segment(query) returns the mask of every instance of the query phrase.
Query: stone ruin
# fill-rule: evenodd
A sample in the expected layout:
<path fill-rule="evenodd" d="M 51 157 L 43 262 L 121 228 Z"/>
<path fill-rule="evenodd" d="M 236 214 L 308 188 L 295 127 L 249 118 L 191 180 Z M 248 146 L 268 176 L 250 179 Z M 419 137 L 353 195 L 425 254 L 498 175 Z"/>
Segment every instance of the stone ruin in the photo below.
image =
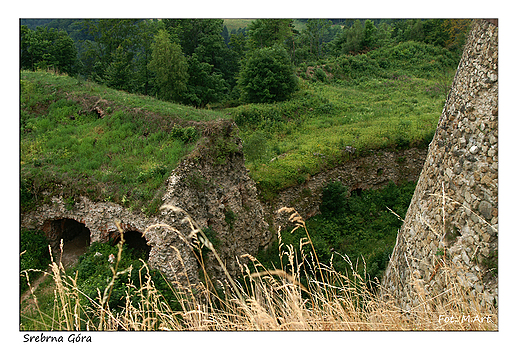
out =
<path fill-rule="evenodd" d="M 396 298 L 401 307 L 408 310 L 421 304 L 416 289 L 426 292 L 426 296 L 436 296 L 446 291 L 449 274 L 483 305 L 496 306 L 498 298 L 498 21 L 476 20 L 472 26 L 451 89 L 441 116 L 413 197 L 402 226 L 398 234 L 395 247 L 382 282 L 383 293 Z"/>

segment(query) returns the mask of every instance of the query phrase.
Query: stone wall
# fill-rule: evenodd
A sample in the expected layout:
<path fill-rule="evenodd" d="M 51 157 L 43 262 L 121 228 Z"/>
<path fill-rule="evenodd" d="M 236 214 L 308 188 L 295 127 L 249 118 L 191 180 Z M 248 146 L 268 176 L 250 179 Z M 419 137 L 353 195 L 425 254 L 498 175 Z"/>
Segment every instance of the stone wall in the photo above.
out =
<path fill-rule="evenodd" d="M 270 239 L 270 233 L 265 222 L 263 209 L 257 197 L 255 184 L 249 177 L 245 168 L 241 142 L 236 135 L 236 126 L 230 121 L 208 121 L 203 136 L 195 149 L 172 173 L 168 180 L 168 186 L 163 197 L 164 204 L 177 206 L 186 211 L 203 229 L 212 228 L 207 233 L 232 275 L 238 274 L 237 256 L 240 260 L 243 254 L 257 255 L 259 247 L 267 245 Z M 183 217 L 166 209 L 154 216 L 148 217 L 141 213 L 132 212 L 118 204 L 107 202 L 96 203 L 83 196 L 72 205 L 61 196 L 54 196 L 50 204 L 44 204 L 34 211 L 21 214 L 21 227 L 39 229 L 45 232 L 55 250 L 59 249 L 59 242 L 63 234 L 58 223 L 63 223 L 62 219 L 70 219 L 83 224 L 90 232 L 90 242 L 109 242 L 121 236 L 115 222 L 118 221 L 123 232 L 137 232 L 142 233 L 151 249 L 149 255 L 149 264 L 154 268 L 160 269 L 169 280 L 176 280 L 185 283 L 197 283 L 201 276 L 201 265 L 197 256 L 193 252 L 190 240 L 191 229 L 188 224 L 182 221 Z M 220 267 L 210 252 L 204 255 L 206 269 L 213 278 L 222 279 L 223 275 Z"/>
<path fill-rule="evenodd" d="M 370 189 L 376 189 L 386 186 L 391 182 L 398 184 L 405 182 L 417 182 L 428 151 L 428 149 L 411 148 L 404 150 L 374 150 L 363 156 L 355 157 L 339 166 L 325 172 L 319 173 L 301 185 L 282 190 L 274 203 L 269 206 L 268 214 L 272 219 L 273 224 L 276 229 L 280 226 L 284 227 L 288 223 L 284 217 L 276 213 L 279 208 L 286 206 L 295 208 L 303 218 L 307 219 L 319 213 L 319 209 L 322 198 L 322 189 L 330 182 L 339 181 L 348 188 L 351 192 L 357 189 L 365 190 Z"/>
<path fill-rule="evenodd" d="M 497 303 L 498 240 L 498 27 L 488 21 L 478 20 L 473 23 L 459 66 L 432 142 L 412 200 L 402 227 L 397 237 L 396 245 L 382 283 L 383 293 L 393 296 L 403 308 L 408 309 L 418 305 L 417 287 L 431 297 L 446 291 L 447 276 L 453 277 L 484 305 Z"/>

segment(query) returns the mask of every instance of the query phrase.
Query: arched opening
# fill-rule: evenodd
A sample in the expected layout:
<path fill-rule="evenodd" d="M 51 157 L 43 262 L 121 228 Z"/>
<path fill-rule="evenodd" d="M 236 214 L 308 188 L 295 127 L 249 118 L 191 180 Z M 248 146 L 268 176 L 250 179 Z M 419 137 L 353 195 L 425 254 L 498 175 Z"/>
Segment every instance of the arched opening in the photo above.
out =
<path fill-rule="evenodd" d="M 128 231 L 123 234 L 124 238 L 125 244 L 129 248 L 134 250 L 134 252 L 144 260 L 148 260 L 151 249 L 142 233 L 137 231 Z M 115 240 L 114 244 L 120 243 L 120 237 Z"/>
<path fill-rule="evenodd" d="M 72 265 L 76 263 L 79 256 L 85 253 L 90 245 L 90 230 L 83 224 L 72 219 L 58 219 L 50 222 L 50 230 L 48 234 L 51 244 L 55 252 L 61 255 L 62 264 L 66 265 Z M 63 241 L 63 253 L 59 253 L 59 246 L 62 239 Z"/>

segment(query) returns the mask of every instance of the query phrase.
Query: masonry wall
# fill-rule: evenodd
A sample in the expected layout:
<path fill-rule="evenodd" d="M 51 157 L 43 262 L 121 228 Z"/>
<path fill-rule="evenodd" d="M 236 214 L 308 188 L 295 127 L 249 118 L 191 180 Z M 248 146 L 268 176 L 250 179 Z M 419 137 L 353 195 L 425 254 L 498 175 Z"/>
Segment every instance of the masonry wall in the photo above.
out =
<path fill-rule="evenodd" d="M 386 186 L 391 182 L 398 184 L 406 182 L 417 182 L 428 152 L 427 148 L 410 148 L 403 150 L 373 150 L 362 156 L 355 157 L 334 168 L 313 176 L 304 183 L 281 191 L 278 195 L 276 200 L 266 208 L 266 215 L 271 216 L 274 229 L 290 225 L 286 217 L 278 214 L 277 210 L 285 206 L 294 207 L 303 218 L 307 219 L 318 214 L 322 198 L 322 190 L 331 182 L 339 181 L 351 192 L 357 189 L 363 190 L 372 189 L 378 189 Z"/>
<path fill-rule="evenodd" d="M 409 309 L 420 304 L 416 289 L 421 289 L 426 295 L 433 296 L 446 290 L 448 276 L 455 279 L 484 305 L 497 303 L 498 296 L 498 83 L 498 23 L 485 20 L 476 20 L 473 24 L 454 80 L 434 137 L 429 147 L 429 151 L 407 214 L 397 238 L 397 242 L 382 283 L 382 293 L 395 297 L 402 308 Z"/>
<path fill-rule="evenodd" d="M 229 120 L 207 122 L 206 129 L 196 149 L 173 170 L 167 182 L 167 188 L 162 197 L 163 204 L 182 208 L 203 228 L 208 236 L 212 230 L 211 239 L 229 272 L 235 277 L 241 272 L 237 262 L 246 263 L 245 255 L 256 255 L 259 249 L 267 245 L 271 236 L 264 218 L 263 207 L 258 199 L 256 187 L 245 168 L 241 142 L 236 135 L 236 125 Z M 120 235 L 116 222 L 124 233 L 131 232 L 141 233 L 150 249 L 148 264 L 153 268 L 159 269 L 168 280 L 196 284 L 201 276 L 201 265 L 190 244 L 192 229 L 184 220 L 185 214 L 178 214 L 165 208 L 153 216 L 147 216 L 137 211 L 132 212 L 118 204 L 107 202 L 94 202 L 82 196 L 73 205 L 67 204 L 62 195 L 55 195 L 50 204 L 43 204 L 33 211 L 22 214 L 20 226 L 25 228 L 40 229 L 44 231 L 57 253 L 64 231 L 57 225 L 66 219 L 83 224 L 90 233 L 90 242 L 114 242 Z M 208 252 L 204 258 L 206 272 L 213 278 L 224 280 L 225 276 L 215 257 Z"/>

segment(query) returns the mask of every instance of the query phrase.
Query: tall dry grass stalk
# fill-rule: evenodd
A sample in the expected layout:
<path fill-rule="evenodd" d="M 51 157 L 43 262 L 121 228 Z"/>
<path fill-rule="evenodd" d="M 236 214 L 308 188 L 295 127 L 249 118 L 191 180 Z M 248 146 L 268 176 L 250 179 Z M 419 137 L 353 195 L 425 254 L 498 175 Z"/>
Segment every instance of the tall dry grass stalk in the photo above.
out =
<path fill-rule="evenodd" d="M 497 311 L 484 309 L 458 281 L 454 275 L 446 274 L 448 289 L 438 296 L 429 296 L 417 280 L 415 296 L 421 303 L 409 310 L 402 310 L 392 297 L 382 295 L 369 286 L 368 280 L 359 274 L 347 256 L 341 256 L 350 265 L 353 276 L 337 271 L 332 264 L 332 260 L 327 264 L 319 262 L 303 219 L 293 208 L 283 208 L 279 211 L 287 213 L 295 227 L 304 229 L 308 237 L 301 240 L 299 248 L 284 245 L 278 232 L 280 257 L 288 264 L 276 269 L 268 269 L 252 256 L 244 255 L 252 264 L 242 266 L 242 279 L 233 280 L 220 260 L 229 282 L 202 282 L 188 287 L 178 282 L 171 282 L 171 287 L 181 307 L 176 310 L 172 309 L 154 285 L 146 265 L 139 271 L 140 287 L 128 284 L 124 307 L 116 311 L 110 309 L 108 303 L 113 283 L 118 276 L 127 274 L 129 269 L 118 271 L 116 262 L 111 281 L 95 301 L 77 289 L 77 277 L 67 276 L 62 265 L 53 261 L 51 265 L 54 282 L 55 308 L 50 323 L 42 323 L 42 329 L 61 330 L 172 330 L 176 331 L 195 330 L 214 330 L 218 331 L 243 330 L 497 330 Z M 193 231 L 200 240 L 202 245 L 208 247 L 218 258 L 218 253 L 197 224 L 190 218 Z M 305 254 L 305 246 L 311 246 L 310 254 Z M 119 244 L 119 262 L 123 240 Z M 450 271 L 450 266 L 446 265 L 443 269 Z M 174 211 L 185 212 L 175 207 Z"/>

